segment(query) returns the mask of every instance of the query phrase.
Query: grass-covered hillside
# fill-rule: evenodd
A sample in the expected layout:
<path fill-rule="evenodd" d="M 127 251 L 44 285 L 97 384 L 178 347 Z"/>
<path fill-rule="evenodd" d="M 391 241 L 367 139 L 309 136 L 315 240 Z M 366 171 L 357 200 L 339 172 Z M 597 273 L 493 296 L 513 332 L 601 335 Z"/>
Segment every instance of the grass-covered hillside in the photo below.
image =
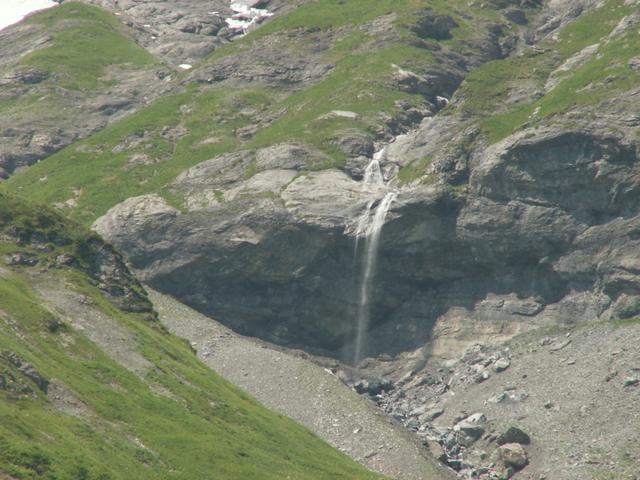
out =
<path fill-rule="evenodd" d="M 636 26 L 638 7 L 631 2 L 620 0 L 608 0 L 597 8 L 583 14 L 560 31 L 559 35 L 545 40 L 535 46 L 526 48 L 518 55 L 509 58 L 488 63 L 470 74 L 458 95 L 464 112 L 480 118 L 480 124 L 492 143 L 502 139 L 520 128 L 543 124 L 555 116 L 590 107 L 597 109 L 597 105 L 610 99 L 622 96 L 640 83 L 640 72 L 631 60 L 638 55 L 637 47 L 640 35 Z"/>
<path fill-rule="evenodd" d="M 12 26 L 0 32 L 0 129 L 4 138 L 0 149 L 0 179 L 22 167 L 30 165 L 74 141 L 102 128 L 123 113 L 132 110 L 160 92 L 152 87 L 159 82 L 158 72 L 164 68 L 161 62 L 136 43 L 134 30 L 124 25 L 117 16 L 96 7 L 76 2 L 65 2 L 59 6 L 30 16 L 18 25 Z"/>
<path fill-rule="evenodd" d="M 35 51 L 20 59 L 19 65 L 24 68 L 35 68 L 42 69 L 56 76 L 56 85 L 74 89 L 89 89 L 104 88 L 118 83 L 115 79 L 109 81 L 102 78 L 108 68 L 120 67 L 133 69 L 146 67 L 159 63 L 148 52 L 134 42 L 117 17 L 99 8 L 73 2 L 69 2 L 26 19 L 27 24 L 44 28 L 52 37 L 52 41 L 46 48 Z"/>
<path fill-rule="evenodd" d="M 517 10 L 503 2 L 474 3 L 415 0 L 384 2 L 325 0 L 305 3 L 213 53 L 180 81 L 173 94 L 160 99 L 141 112 L 55 154 L 30 171 L 9 181 L 5 187 L 48 203 L 71 203 L 71 216 L 88 224 L 114 205 L 131 196 L 158 191 L 177 207 L 183 202 L 165 187 L 184 169 L 220 154 L 240 149 L 253 149 L 284 142 L 302 143 L 325 152 L 328 161 L 308 168 L 342 167 L 351 152 L 345 152 L 345 139 L 361 142 L 383 141 L 416 125 L 422 117 L 439 111 L 438 96 L 454 97 L 444 114 L 460 116 L 460 125 L 479 127 L 487 143 L 499 141 L 520 128 L 544 123 L 573 111 L 591 108 L 632 88 L 638 82 L 639 69 L 632 66 L 639 32 L 633 26 L 637 6 L 622 0 L 610 0 L 583 13 L 551 36 L 540 35 L 535 43 L 522 39 L 538 27 L 539 2 L 521 2 Z M 96 31 L 115 36 L 117 18 L 71 1 L 66 7 L 32 17 L 29 22 L 52 22 L 63 17 L 81 14 L 102 25 Z M 116 48 L 95 56 L 112 64 L 127 59 L 127 65 L 146 65 L 152 62 L 138 47 L 121 39 Z M 74 85 L 95 86 L 95 73 L 101 66 L 82 57 L 79 63 L 70 60 L 67 70 L 86 72 L 67 81 Z M 76 47 L 53 47 L 26 57 L 23 62 L 46 65 L 61 54 L 73 58 Z M 420 161 L 402 172 L 401 184 L 419 178 L 430 165 L 430 161 Z M 248 168 L 247 178 L 257 172 Z M 26 97 L 15 98 L 22 105 Z"/>
<path fill-rule="evenodd" d="M 119 268 L 113 256 L 103 254 L 108 247 L 89 237 L 83 229 L 46 210 L 0 194 L 0 479 L 89 479 L 93 480 L 140 479 L 371 479 L 379 477 L 369 473 L 289 419 L 269 411 L 198 361 L 186 342 L 167 333 L 149 312 L 134 313 L 118 307 L 115 298 L 128 288 L 139 288 L 133 279 L 118 292 L 115 284 L 105 289 L 105 274 Z M 139 304 L 144 305 L 146 296 L 139 291 Z M 100 271 L 103 275 L 93 276 L 91 271 Z"/>
<path fill-rule="evenodd" d="M 424 0 L 372 2 L 363 0 L 346 2 L 330 1 L 307 2 L 244 37 L 220 49 L 184 77 L 175 94 L 160 99 L 147 108 L 90 137 L 59 152 L 26 173 L 9 181 L 5 187 L 48 203 L 72 202 L 71 216 L 88 224 L 106 212 L 110 207 L 131 196 L 158 191 L 179 207 L 181 199 L 170 196 L 165 187 L 184 169 L 220 154 L 240 149 L 253 149 L 284 142 L 302 143 L 327 153 L 328 161 L 311 169 L 343 166 L 349 154 L 342 146 L 345 138 L 368 142 L 384 140 L 417 124 L 424 115 L 431 115 L 442 108 L 443 97 L 451 96 L 469 69 L 501 54 L 499 38 L 516 35 L 522 27 L 507 19 L 501 10 L 490 5 Z M 535 8 L 525 8 L 523 15 L 534 15 Z M 250 177 L 255 171 L 249 169 L 245 176 Z"/>

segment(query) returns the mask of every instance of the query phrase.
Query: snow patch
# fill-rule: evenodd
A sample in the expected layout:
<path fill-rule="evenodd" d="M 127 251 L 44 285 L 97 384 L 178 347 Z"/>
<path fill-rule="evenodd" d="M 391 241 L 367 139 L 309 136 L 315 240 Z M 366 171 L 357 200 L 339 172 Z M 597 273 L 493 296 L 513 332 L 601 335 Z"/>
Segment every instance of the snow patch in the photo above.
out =
<path fill-rule="evenodd" d="M 60 5 L 56 2 L 51 0 L 0 0 L 0 30 L 5 28 L 20 21 L 29 14 L 36 11 L 54 7 Z"/>
<path fill-rule="evenodd" d="M 186 70 L 188 70 L 192 68 L 192 65 L 188 64 L 181 64 L 180 63 L 179 68 Z"/>

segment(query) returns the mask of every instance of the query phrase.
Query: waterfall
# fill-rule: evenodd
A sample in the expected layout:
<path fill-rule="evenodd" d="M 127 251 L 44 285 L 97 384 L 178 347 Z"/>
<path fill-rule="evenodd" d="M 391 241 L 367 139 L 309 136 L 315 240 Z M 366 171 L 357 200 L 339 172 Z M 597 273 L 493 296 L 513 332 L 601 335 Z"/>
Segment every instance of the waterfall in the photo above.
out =
<path fill-rule="evenodd" d="M 357 313 L 357 324 L 354 357 L 354 365 L 358 364 L 366 352 L 367 334 L 370 317 L 370 298 L 376 271 L 378 252 L 382 229 L 388 212 L 393 202 L 397 197 L 397 192 L 387 192 L 379 202 L 372 217 L 373 209 L 378 199 L 371 200 L 357 224 L 354 259 L 357 260 L 360 237 L 364 237 L 365 245 L 362 262 L 359 289 L 359 299 Z M 380 166 L 380 160 L 384 158 L 385 148 L 376 153 L 366 169 L 363 181 L 363 187 L 370 191 L 376 188 L 385 187 L 384 178 Z"/>
<path fill-rule="evenodd" d="M 375 153 L 372 159 L 365 169 L 362 183 L 363 189 L 368 192 L 372 192 L 385 187 L 384 177 L 381 169 L 380 160 L 384 158 L 385 152 L 385 147 Z M 355 234 L 356 238 L 354 250 L 354 260 L 357 260 L 358 250 L 361 236 L 366 236 L 370 220 L 372 209 L 377 199 L 369 201 L 364 212 L 360 217 L 356 229 Z"/>
<path fill-rule="evenodd" d="M 385 147 L 379 151 L 375 153 L 371 162 L 367 166 L 364 173 L 363 183 L 365 187 L 371 188 L 372 187 L 384 186 L 384 178 L 381 170 L 380 161 L 384 159 L 385 153 Z"/>

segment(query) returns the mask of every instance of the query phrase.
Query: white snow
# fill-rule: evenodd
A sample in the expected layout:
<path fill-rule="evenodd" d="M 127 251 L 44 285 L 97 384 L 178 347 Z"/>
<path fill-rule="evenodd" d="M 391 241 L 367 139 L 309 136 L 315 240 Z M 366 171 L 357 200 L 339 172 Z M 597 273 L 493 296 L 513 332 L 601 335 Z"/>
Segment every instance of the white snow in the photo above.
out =
<path fill-rule="evenodd" d="M 179 68 L 186 70 L 188 70 L 192 68 L 192 65 L 188 64 L 181 64 L 180 63 Z"/>
<path fill-rule="evenodd" d="M 35 11 L 58 6 L 58 3 L 51 0 L 0 0 L 0 30 L 1 30 L 8 26 L 16 23 L 23 19 L 27 15 Z"/>

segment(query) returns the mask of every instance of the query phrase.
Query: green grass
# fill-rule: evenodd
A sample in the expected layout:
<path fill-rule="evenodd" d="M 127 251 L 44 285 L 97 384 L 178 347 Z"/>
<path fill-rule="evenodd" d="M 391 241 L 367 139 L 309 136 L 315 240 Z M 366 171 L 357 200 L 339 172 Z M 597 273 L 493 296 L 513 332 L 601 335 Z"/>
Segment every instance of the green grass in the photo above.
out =
<path fill-rule="evenodd" d="M 90 298 L 95 308 L 113 319 L 129 334 L 136 350 L 154 366 L 142 377 L 131 372 L 112 359 L 80 332 L 70 326 L 34 293 L 28 267 L 8 272 L 4 266 L 0 279 L 0 352 L 13 352 L 32 364 L 44 378 L 56 379 L 72 390 L 88 408 L 85 416 L 73 417 L 56 410 L 33 383 L 0 354 L 0 372 L 9 371 L 36 394 L 20 395 L 13 391 L 0 389 L 0 473 L 21 479 L 92 479 L 234 479 L 373 479 L 381 477 L 368 472 L 291 420 L 267 410 L 246 394 L 222 379 L 197 360 L 185 341 L 169 334 L 156 323 L 149 323 L 139 316 L 119 310 L 79 270 L 65 269 L 49 270 L 50 280 Z M 0 205 L 0 226 L 6 232 L 24 228 L 19 223 L 35 217 L 31 229 L 42 230 L 42 238 L 55 233 L 71 237 L 77 234 L 65 232 L 65 223 L 56 215 L 49 219 L 44 208 L 39 217 L 35 206 L 6 197 Z M 0 242 L 0 252 L 30 247 Z M 59 253 L 56 245 L 50 255 Z"/>
<path fill-rule="evenodd" d="M 159 63 L 154 57 L 136 43 L 126 34 L 126 30 L 117 17 L 99 8 L 76 2 L 65 2 L 60 6 L 29 17 L 26 22 L 44 27 L 52 35 L 52 44 L 43 49 L 36 50 L 21 59 L 20 65 L 24 67 L 36 67 L 57 74 L 57 85 L 72 89 L 94 89 L 101 85 L 99 80 L 106 72 L 106 68 L 117 66 L 133 69 L 147 67 Z"/>
<path fill-rule="evenodd" d="M 424 177 L 426 171 L 432 162 L 432 158 L 426 156 L 425 158 L 412 162 L 402 167 L 399 171 L 397 177 L 400 185 L 406 185 Z M 422 179 L 423 183 L 426 179 Z"/>
<path fill-rule="evenodd" d="M 278 105 L 287 111 L 286 115 L 258 133 L 249 144 L 254 147 L 264 146 L 283 141 L 300 141 L 313 145 L 337 156 L 336 152 L 331 150 L 331 141 L 339 131 L 349 128 L 355 128 L 366 131 L 374 128 L 379 121 L 378 115 L 382 112 L 394 113 L 394 105 L 397 100 L 404 99 L 418 103 L 420 96 L 401 92 L 389 86 L 394 63 L 401 64 L 413 61 L 428 62 L 431 58 L 429 53 L 416 47 L 402 44 L 398 44 L 378 50 L 375 55 L 365 52 L 345 55 L 336 62 L 336 66 L 326 78 L 318 84 L 290 96 Z M 342 110 L 351 111 L 359 115 L 356 120 L 327 116 L 332 110 Z M 339 43 L 336 48 L 339 52 L 342 47 Z M 361 38 L 360 42 L 367 41 Z"/>
<path fill-rule="evenodd" d="M 415 19 L 416 12 L 422 9 L 431 9 L 438 13 L 451 15 L 460 25 L 460 29 L 465 30 L 474 21 L 469 21 L 469 15 L 472 14 L 482 19 L 502 22 L 506 22 L 495 10 L 461 0 L 377 0 L 373 2 L 369 0 L 316 0 L 300 6 L 287 15 L 276 18 L 250 36 L 247 40 L 251 41 L 274 33 L 299 29 L 314 30 L 321 30 L 335 29 L 347 26 L 362 25 L 384 15 L 394 15 L 399 25 Z"/>
<path fill-rule="evenodd" d="M 266 95 L 260 92 L 233 92 L 211 91 L 200 93 L 192 88 L 184 93 L 164 97 L 150 107 L 132 115 L 86 140 L 78 143 L 61 151 L 22 174 L 12 177 L 6 186 L 21 194 L 28 194 L 32 200 L 49 203 L 62 202 L 72 197 L 74 189 L 82 189 L 78 208 L 71 212 L 73 218 L 85 223 L 89 223 L 106 212 L 110 207 L 130 197 L 161 190 L 182 171 L 196 164 L 238 147 L 238 141 L 234 133 L 236 129 L 247 124 L 248 120 L 241 112 L 247 106 L 262 108 L 264 102 L 268 102 Z M 186 127 L 188 133 L 180 138 L 168 139 L 163 136 L 163 129 L 179 126 Z M 148 159 L 147 165 L 131 165 L 130 160 L 137 154 L 145 154 Z M 208 138 L 216 137 L 215 143 L 202 143 Z M 123 145 L 132 147 L 120 150 L 116 147 Z M 181 200 L 173 197 L 172 202 L 177 205 Z"/>
<path fill-rule="evenodd" d="M 480 118 L 480 123 L 490 143 L 497 142 L 519 129 L 555 115 L 577 108 L 595 105 L 628 89 L 638 82 L 639 77 L 625 65 L 636 52 L 634 48 L 638 40 L 638 33 L 634 28 L 625 35 L 600 47 L 598 54 L 563 78 L 558 86 L 537 100 L 505 106 L 510 90 L 526 81 L 532 85 L 528 88 L 543 91 L 545 83 L 551 72 L 563 62 L 586 47 L 602 41 L 615 27 L 623 17 L 633 12 L 635 7 L 624 5 L 623 0 L 609 0 L 605 5 L 579 17 L 562 29 L 557 41 L 547 41 L 541 45 L 546 50 L 542 53 L 530 52 L 522 56 L 491 62 L 477 69 L 470 74 L 460 90 L 459 95 L 464 101 L 462 109 L 467 113 Z M 612 81 L 604 81 L 612 76 Z"/>
<path fill-rule="evenodd" d="M 640 325 L 640 318 L 636 317 L 632 318 L 624 319 L 616 319 L 612 321 L 613 325 L 617 328 L 621 328 Z"/>
<path fill-rule="evenodd" d="M 83 251 L 81 247 L 89 239 L 95 236 L 85 228 L 79 225 L 69 228 L 69 221 L 60 214 L 36 204 L 22 200 L 12 195 L 0 192 L 0 234 L 5 236 L 20 244 L 26 245 L 36 243 L 42 247 L 39 252 L 35 250 L 28 253 L 36 255 L 40 254 L 44 257 L 51 257 L 53 251 L 59 253 L 72 253 L 82 256 Z M 0 246 L 7 247 L 7 239 Z"/>
<path fill-rule="evenodd" d="M 601 48 L 596 56 L 574 71 L 556 87 L 537 101 L 516 108 L 512 111 L 491 117 L 482 122 L 483 127 L 489 132 L 489 140 L 494 142 L 504 138 L 523 125 L 530 125 L 550 117 L 570 111 L 574 109 L 592 106 L 618 95 L 630 89 L 640 81 L 640 75 L 627 67 L 627 61 L 635 55 L 636 51 L 634 46 L 640 38 L 636 30 L 627 35 Z"/>

